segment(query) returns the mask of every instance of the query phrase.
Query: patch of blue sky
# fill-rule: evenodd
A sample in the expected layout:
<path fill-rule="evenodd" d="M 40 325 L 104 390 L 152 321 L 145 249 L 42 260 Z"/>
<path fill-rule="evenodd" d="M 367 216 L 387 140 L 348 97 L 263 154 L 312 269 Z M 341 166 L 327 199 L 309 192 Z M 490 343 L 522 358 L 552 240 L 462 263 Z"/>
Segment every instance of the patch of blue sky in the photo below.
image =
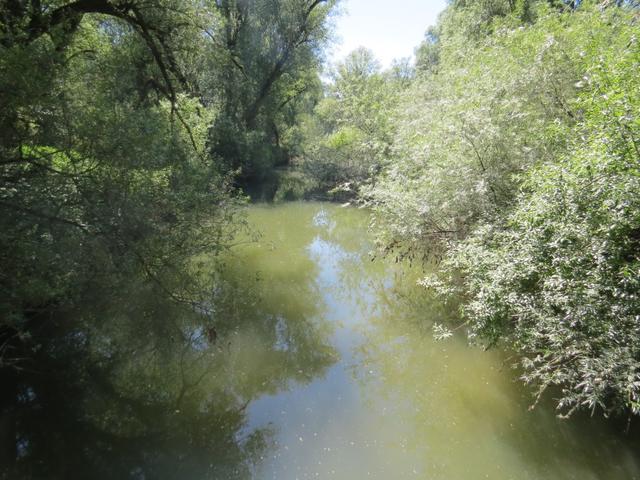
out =
<path fill-rule="evenodd" d="M 342 59 L 350 52 L 362 45 L 371 50 L 384 68 L 389 67 L 394 59 L 413 58 L 414 50 L 422 40 L 428 27 L 436 23 L 438 15 L 447 5 L 447 0 L 342 0 L 340 12 L 335 20 L 336 32 L 336 43 L 327 54 L 331 64 Z"/>

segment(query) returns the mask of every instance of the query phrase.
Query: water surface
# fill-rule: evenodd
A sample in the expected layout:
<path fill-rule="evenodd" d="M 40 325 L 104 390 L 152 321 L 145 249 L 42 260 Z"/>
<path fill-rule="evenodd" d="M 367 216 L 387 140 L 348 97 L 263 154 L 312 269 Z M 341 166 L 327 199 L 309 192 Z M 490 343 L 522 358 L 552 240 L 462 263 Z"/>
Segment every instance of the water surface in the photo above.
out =
<path fill-rule="evenodd" d="M 256 207 L 251 213 L 251 222 L 264 232 L 263 242 L 252 249 L 250 269 L 263 272 L 267 285 L 286 285 L 284 291 L 294 293 L 299 280 L 281 272 L 304 268 L 309 275 L 305 283 L 317 308 L 299 317 L 331 333 L 327 343 L 336 350 L 336 362 L 308 383 L 295 382 L 280 391 L 260 397 L 250 404 L 244 432 L 267 427 L 273 432 L 273 443 L 256 467 L 257 478 L 291 479 L 318 478 L 520 479 L 640 479 L 640 466 L 630 439 L 619 436 L 613 427 L 596 419 L 557 420 L 554 410 L 544 405 L 530 412 L 531 392 L 520 385 L 511 366 L 515 361 L 498 352 L 488 352 L 467 345 L 463 337 L 434 342 L 430 325 L 448 315 L 443 306 L 426 301 L 414 281 L 421 272 L 395 262 L 394 258 L 370 260 L 374 247 L 367 233 L 367 214 L 359 210 L 319 204 L 290 204 L 277 207 Z"/>
<path fill-rule="evenodd" d="M 290 203 L 281 206 L 251 206 L 248 221 L 261 236 L 241 238 L 229 254 L 214 259 L 206 256 L 193 260 L 209 293 L 194 310 L 158 298 L 145 283 L 130 281 L 126 294 L 98 292 L 57 326 L 56 335 L 39 353 L 53 369 L 35 373 L 19 383 L 15 403 L 3 411 L 0 427 L 4 440 L 5 478 L 268 479 L 516 479 L 639 479 L 638 441 L 621 433 L 619 426 L 596 419 L 578 417 L 562 422 L 545 402 L 530 412 L 531 392 L 520 385 L 507 354 L 468 346 L 462 335 L 440 343 L 433 340 L 430 324 L 448 315 L 447 307 L 428 301 L 415 282 L 422 272 L 392 259 L 372 259 L 373 244 L 367 232 L 368 218 L 365 211 L 318 203 Z"/>

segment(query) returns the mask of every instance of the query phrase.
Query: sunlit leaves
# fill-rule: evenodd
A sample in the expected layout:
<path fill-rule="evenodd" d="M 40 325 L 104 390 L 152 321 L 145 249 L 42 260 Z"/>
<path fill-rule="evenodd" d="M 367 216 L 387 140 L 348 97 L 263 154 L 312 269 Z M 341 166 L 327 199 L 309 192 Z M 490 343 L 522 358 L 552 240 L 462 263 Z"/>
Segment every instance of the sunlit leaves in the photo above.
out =
<path fill-rule="evenodd" d="M 481 228 L 459 246 L 446 267 L 465 271 L 465 284 L 471 296 L 464 309 L 474 334 L 489 341 L 505 339 L 525 355 L 523 379 L 540 387 L 540 393 L 549 385 L 562 386 L 562 396 L 557 403 L 560 413 L 569 414 L 578 409 L 639 413 L 640 379 L 640 307 L 640 256 L 640 155 L 636 147 L 640 131 L 637 119 L 640 97 L 637 76 L 640 55 L 633 27 L 626 23 L 620 23 L 617 42 L 610 51 L 603 45 L 598 46 L 599 60 L 586 71 L 591 91 L 576 100 L 575 107 L 584 112 L 584 118 L 571 131 L 571 147 L 568 153 L 533 170 L 528 175 L 516 208 L 502 226 Z"/>
<path fill-rule="evenodd" d="M 564 3 L 490 1 L 458 2 L 447 9 L 424 48 L 424 68 L 401 102 L 392 155 L 383 173 L 363 194 L 375 213 L 375 224 L 383 247 L 407 249 L 411 254 L 427 254 L 442 260 L 440 276 L 424 278 L 420 284 L 445 298 L 462 300 L 461 312 L 471 339 L 493 346 L 501 341 L 523 354 L 524 379 L 542 392 L 552 384 L 562 389 L 557 408 L 564 415 L 579 409 L 640 413 L 640 341 L 640 281 L 640 170 L 640 91 L 637 73 L 640 69 L 637 22 L 626 8 L 599 8 L 587 3 L 569 13 Z M 434 335 L 445 339 L 447 327 L 435 325 Z"/>

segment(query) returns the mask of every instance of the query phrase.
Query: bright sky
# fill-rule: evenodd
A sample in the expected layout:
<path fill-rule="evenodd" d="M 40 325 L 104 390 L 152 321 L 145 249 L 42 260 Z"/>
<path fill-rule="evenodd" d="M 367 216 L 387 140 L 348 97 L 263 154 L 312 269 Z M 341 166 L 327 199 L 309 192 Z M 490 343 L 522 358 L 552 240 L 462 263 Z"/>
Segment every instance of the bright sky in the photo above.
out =
<path fill-rule="evenodd" d="M 383 67 L 388 67 L 394 58 L 412 57 L 414 48 L 420 43 L 428 26 L 435 24 L 438 14 L 446 7 L 446 0 L 342 0 L 342 6 L 344 13 L 336 20 L 338 43 L 330 56 L 331 61 L 341 60 L 350 52 L 360 46 L 366 47 L 373 51 Z"/>

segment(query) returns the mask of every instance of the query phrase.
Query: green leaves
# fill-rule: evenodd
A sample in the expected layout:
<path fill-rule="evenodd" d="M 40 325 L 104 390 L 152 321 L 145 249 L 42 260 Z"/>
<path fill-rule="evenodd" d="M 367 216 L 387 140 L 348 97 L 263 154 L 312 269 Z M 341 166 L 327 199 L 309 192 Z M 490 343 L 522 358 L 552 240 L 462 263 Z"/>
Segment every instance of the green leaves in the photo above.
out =
<path fill-rule="evenodd" d="M 640 157 L 634 150 L 634 140 L 640 132 L 632 114 L 640 109 L 640 98 L 636 73 L 640 53 L 638 49 L 616 50 L 618 54 L 609 56 L 610 50 L 602 44 L 597 48 L 607 67 L 589 68 L 590 91 L 575 100 L 575 107 L 585 113 L 583 119 L 571 131 L 569 152 L 530 171 L 515 209 L 499 229 L 478 229 L 458 247 L 445 266 L 463 270 L 466 285 L 471 298 L 464 309 L 474 335 L 489 339 L 503 339 L 515 345 L 525 357 L 523 379 L 542 388 L 554 384 L 564 387 L 557 406 L 562 414 L 569 414 L 578 409 L 640 413 L 637 407 L 640 373 L 640 322 L 640 283 L 636 280 L 640 271 L 640 200 Z M 619 36 L 610 48 L 633 40 L 634 28 L 616 23 Z M 628 121 L 611 121 L 613 108 L 629 113 Z M 601 24 L 598 28 L 612 28 Z"/>
<path fill-rule="evenodd" d="M 156 277 L 167 271 L 183 279 L 179 289 L 189 290 L 189 278 L 184 272 L 185 261 L 196 252 L 221 248 L 234 226 L 233 215 L 237 207 L 227 174 L 209 154 L 207 142 L 213 120 L 219 113 L 212 98 L 205 107 L 203 98 L 194 98 L 190 89 L 177 80 L 179 68 L 167 73 L 174 93 L 167 92 L 167 81 L 142 33 L 117 17 L 90 14 L 74 27 L 62 49 L 45 34 L 29 42 L 0 46 L 0 246 L 0 286 L 6 294 L 0 301 L 2 318 L 21 318 L 24 312 L 73 301 L 96 276 L 127 276 L 141 271 L 148 277 Z M 201 3 L 162 2 L 153 8 L 143 8 L 138 20 L 154 30 L 155 42 L 162 38 L 162 61 L 193 59 L 182 47 L 204 49 L 208 41 L 197 25 L 203 18 L 194 12 L 205 8 Z"/>
<path fill-rule="evenodd" d="M 346 199 L 354 194 L 361 185 L 369 181 L 379 173 L 388 158 L 395 129 L 395 104 L 401 90 L 405 88 L 408 80 L 399 66 L 387 72 L 381 72 L 379 64 L 370 51 L 360 47 L 352 53 L 332 71 L 332 81 L 327 87 L 326 96 L 317 105 L 313 116 L 308 117 L 303 125 L 304 135 L 301 164 L 302 171 L 319 183 L 318 189 L 324 193 L 334 191 Z M 349 188 L 343 188 L 349 182 Z"/>
<path fill-rule="evenodd" d="M 627 8 L 598 8 L 587 4 L 569 13 L 547 6 L 547 2 L 505 2 L 493 1 L 453 2 L 421 48 L 419 75 L 400 100 L 392 150 L 381 175 L 361 193 L 373 209 L 381 246 L 442 260 L 439 278 L 426 278 L 421 284 L 447 299 L 457 298 L 471 339 L 491 346 L 501 342 L 522 354 L 523 380 L 536 386 L 539 395 L 552 384 L 561 387 L 558 412 L 566 416 L 577 409 L 639 413 L 640 357 L 640 179 L 640 103 L 638 26 Z M 438 338 L 445 338 L 449 330 L 438 324 L 433 331 Z"/>

